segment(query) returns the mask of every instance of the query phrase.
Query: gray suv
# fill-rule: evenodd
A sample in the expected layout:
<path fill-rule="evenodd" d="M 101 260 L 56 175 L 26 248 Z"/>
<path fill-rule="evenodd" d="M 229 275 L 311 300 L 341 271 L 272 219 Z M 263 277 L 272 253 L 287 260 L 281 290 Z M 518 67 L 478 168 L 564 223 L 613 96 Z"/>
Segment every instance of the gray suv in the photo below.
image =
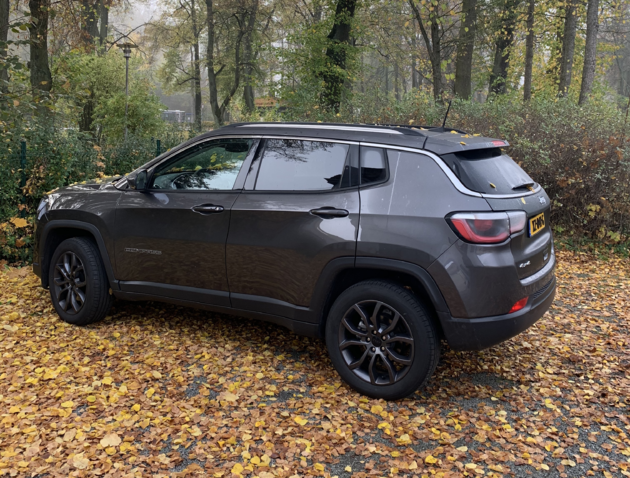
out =
<path fill-rule="evenodd" d="M 93 183 L 77 184 L 50 193 L 39 203 L 33 269 L 50 293 L 55 308 L 62 320 L 81 326 L 105 318 L 113 299 L 162 301 L 275 322 L 303 335 L 324 338 L 334 367 L 348 384 L 367 396 L 389 399 L 403 398 L 425 384 L 437 366 L 442 338 L 455 350 L 481 350 L 509 339 L 531 326 L 548 310 L 555 296 L 555 260 L 552 235 L 548 222 L 549 197 L 504 151 L 508 143 L 447 129 L 379 125 L 250 123 L 231 125 L 199 136 L 165 153 L 126 176 Z"/>

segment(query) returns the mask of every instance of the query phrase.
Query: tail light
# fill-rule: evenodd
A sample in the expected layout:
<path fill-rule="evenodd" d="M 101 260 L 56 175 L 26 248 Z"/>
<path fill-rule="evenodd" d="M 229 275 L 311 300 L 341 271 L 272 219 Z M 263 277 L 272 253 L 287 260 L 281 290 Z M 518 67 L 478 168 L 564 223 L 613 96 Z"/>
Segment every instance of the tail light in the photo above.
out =
<path fill-rule="evenodd" d="M 468 242 L 479 244 L 494 244 L 503 242 L 512 234 L 522 231 L 526 223 L 526 213 L 523 211 L 512 211 L 508 212 L 501 212 L 481 213 L 477 212 L 463 213 L 455 213 L 446 219 L 458 235 L 463 239 Z"/>

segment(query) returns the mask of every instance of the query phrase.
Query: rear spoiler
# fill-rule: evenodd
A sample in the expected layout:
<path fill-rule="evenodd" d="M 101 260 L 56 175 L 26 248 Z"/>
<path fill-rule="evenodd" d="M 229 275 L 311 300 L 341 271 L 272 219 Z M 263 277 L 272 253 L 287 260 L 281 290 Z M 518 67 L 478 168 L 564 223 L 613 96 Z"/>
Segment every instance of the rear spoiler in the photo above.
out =
<path fill-rule="evenodd" d="M 425 130 L 426 138 L 423 148 L 436 154 L 441 155 L 459 152 L 469 150 L 473 150 L 497 148 L 506 148 L 510 146 L 508 142 L 504 140 L 473 135 L 465 132 L 447 128 L 439 128 Z"/>

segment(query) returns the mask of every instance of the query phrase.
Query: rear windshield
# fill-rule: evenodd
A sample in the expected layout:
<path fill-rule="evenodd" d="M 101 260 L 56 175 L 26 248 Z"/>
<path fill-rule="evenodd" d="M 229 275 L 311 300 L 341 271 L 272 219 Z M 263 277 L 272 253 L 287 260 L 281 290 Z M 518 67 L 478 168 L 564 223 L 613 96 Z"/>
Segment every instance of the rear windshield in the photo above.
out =
<path fill-rule="evenodd" d="M 500 148 L 495 148 L 460 152 L 441 156 L 444 160 L 468 189 L 485 194 L 516 194 L 520 192 L 526 192 L 530 189 L 539 186 L 520 167 L 514 160 L 502 152 Z"/>

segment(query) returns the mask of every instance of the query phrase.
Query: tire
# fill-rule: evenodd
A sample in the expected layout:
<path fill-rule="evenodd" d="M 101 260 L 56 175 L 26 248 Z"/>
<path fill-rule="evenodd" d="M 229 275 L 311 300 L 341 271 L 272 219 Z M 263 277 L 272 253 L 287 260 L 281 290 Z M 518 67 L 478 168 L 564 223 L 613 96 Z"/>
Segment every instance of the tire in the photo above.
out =
<path fill-rule="evenodd" d="M 395 283 L 383 280 L 369 280 L 354 285 L 343 292 L 333 304 L 327 319 L 325 335 L 327 348 L 334 367 L 345 382 L 359 392 L 372 398 L 395 400 L 406 397 L 425 385 L 437 366 L 440 354 L 440 342 L 434 326 L 422 302 L 410 291 Z M 376 320 L 376 329 L 372 320 Z"/>
<path fill-rule="evenodd" d="M 51 298 L 55 309 L 62 320 L 74 325 L 84 326 L 102 320 L 107 314 L 112 304 L 113 299 L 109 292 L 109 283 L 99 251 L 95 243 L 90 239 L 83 237 L 75 237 L 63 241 L 57 248 L 53 254 L 49 269 L 49 286 Z"/>

